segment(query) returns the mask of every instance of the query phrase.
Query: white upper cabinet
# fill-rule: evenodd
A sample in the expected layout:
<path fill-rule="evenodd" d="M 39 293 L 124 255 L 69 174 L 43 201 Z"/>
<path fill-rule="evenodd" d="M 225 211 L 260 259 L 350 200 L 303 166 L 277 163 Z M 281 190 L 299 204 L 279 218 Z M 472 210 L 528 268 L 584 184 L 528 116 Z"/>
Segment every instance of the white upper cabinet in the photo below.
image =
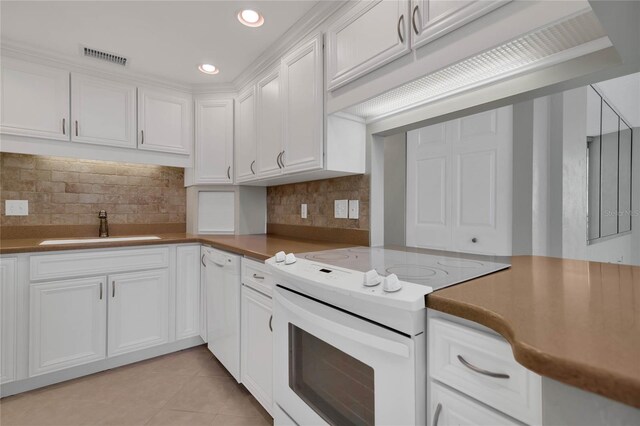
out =
<path fill-rule="evenodd" d="M 195 155 L 194 184 L 226 184 L 233 183 L 233 100 L 229 99 L 214 100 L 210 99 L 197 99 L 195 103 Z"/>
<path fill-rule="evenodd" d="M 412 0 L 411 19 L 412 47 L 415 48 L 426 44 L 482 16 L 507 3 L 511 0 Z"/>
<path fill-rule="evenodd" d="M 191 128 L 191 96 L 183 93 L 146 87 L 139 87 L 138 92 L 138 128 L 139 132 L 138 141 L 138 148 L 146 150 L 189 155 L 191 151 L 192 143 L 191 137 L 192 133 Z"/>
<path fill-rule="evenodd" d="M 324 97 L 323 82 L 322 35 L 318 35 L 283 58 L 282 63 L 282 91 L 284 123 L 283 153 L 280 157 L 280 163 L 287 172 L 294 172 L 318 169 L 323 167 L 323 129 L 324 125 L 323 104 Z"/>
<path fill-rule="evenodd" d="M 11 58 L 2 57 L 1 71 L 1 108 L 0 131 L 6 134 L 61 140 L 69 140 L 69 72 L 64 70 L 27 62 Z"/>
<path fill-rule="evenodd" d="M 279 175 L 282 171 L 282 166 L 280 160 L 282 153 L 283 120 L 282 111 L 281 88 L 281 79 L 280 68 L 278 67 L 265 75 L 257 84 L 257 109 L 256 113 L 257 117 L 257 175 L 262 178 Z"/>
<path fill-rule="evenodd" d="M 327 89 L 333 90 L 398 58 L 410 52 L 411 48 L 409 40 L 410 34 L 409 2 L 405 0 L 379 0 L 375 1 L 361 1 L 337 21 L 330 26 L 327 31 Z"/>
<path fill-rule="evenodd" d="M 136 148 L 136 112 L 135 108 L 136 96 L 136 86 L 76 73 L 71 73 L 71 121 L 72 125 L 71 136 L 71 141 L 131 148 Z"/>
<path fill-rule="evenodd" d="M 255 109 L 256 105 L 255 86 L 252 85 L 247 89 L 241 92 L 236 101 L 236 128 L 235 149 L 236 179 L 238 183 L 255 179 L 257 171 L 256 167 L 257 157 L 256 130 Z"/>

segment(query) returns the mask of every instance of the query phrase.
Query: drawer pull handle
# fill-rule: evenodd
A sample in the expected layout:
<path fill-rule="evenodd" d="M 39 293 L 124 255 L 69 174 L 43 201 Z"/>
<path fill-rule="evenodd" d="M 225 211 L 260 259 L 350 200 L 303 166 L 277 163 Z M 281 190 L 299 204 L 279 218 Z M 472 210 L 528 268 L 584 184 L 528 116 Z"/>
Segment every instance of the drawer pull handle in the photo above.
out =
<path fill-rule="evenodd" d="M 201 258 L 201 262 L 204 268 L 205 266 L 205 269 L 207 265 L 206 264 L 204 261 L 205 254 L 202 254 Z"/>
<path fill-rule="evenodd" d="M 272 333 L 273 331 L 272 325 L 273 315 L 270 315 L 269 324 L 269 328 Z"/>
<path fill-rule="evenodd" d="M 480 374 L 495 378 L 505 379 L 509 379 L 511 377 L 507 374 L 501 373 L 497 373 L 485 370 L 475 366 L 471 364 L 467 361 L 460 355 L 456 356 L 460 362 L 466 367 L 475 372 Z"/>
<path fill-rule="evenodd" d="M 254 273 L 253 276 L 254 279 L 258 279 L 262 280 L 266 277 L 262 276 L 258 276 L 258 275 Z"/>
<path fill-rule="evenodd" d="M 442 404 L 440 403 L 438 403 L 434 413 L 434 417 L 433 419 L 432 426 L 437 426 L 442 408 Z"/>

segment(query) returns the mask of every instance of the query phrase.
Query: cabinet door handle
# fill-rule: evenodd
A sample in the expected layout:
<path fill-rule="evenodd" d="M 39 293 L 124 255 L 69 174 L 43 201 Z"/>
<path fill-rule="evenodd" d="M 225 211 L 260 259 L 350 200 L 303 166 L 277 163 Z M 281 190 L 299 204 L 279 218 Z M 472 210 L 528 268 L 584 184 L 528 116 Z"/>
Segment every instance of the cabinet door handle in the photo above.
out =
<path fill-rule="evenodd" d="M 229 180 L 230 178 L 231 180 L 230 172 L 231 166 L 228 166 L 227 175 Z"/>
<path fill-rule="evenodd" d="M 501 373 L 497 373 L 482 369 L 471 364 L 467 361 L 460 355 L 457 355 L 458 360 L 466 367 L 471 370 L 477 373 L 491 377 L 496 378 L 504 379 L 508 379 L 511 377 L 507 374 Z"/>
<path fill-rule="evenodd" d="M 269 328 L 272 333 L 273 331 L 272 325 L 273 315 L 270 315 L 269 324 Z"/>
<path fill-rule="evenodd" d="M 472 243 L 476 243 L 478 242 L 478 238 L 474 237 L 471 239 Z"/>
<path fill-rule="evenodd" d="M 141 130 L 141 144 L 144 144 L 144 130 Z"/>
<path fill-rule="evenodd" d="M 277 162 L 277 164 L 279 168 L 280 170 L 282 167 L 280 163 L 280 157 L 282 154 L 283 153 L 279 153 L 276 160 Z"/>
<path fill-rule="evenodd" d="M 63 135 L 66 135 L 66 118 L 63 118 L 62 121 L 62 129 Z"/>
<path fill-rule="evenodd" d="M 77 136 L 79 135 L 78 124 L 78 120 L 76 120 L 75 123 L 75 135 Z"/>
<path fill-rule="evenodd" d="M 207 266 L 205 262 L 204 261 L 205 254 L 202 254 L 201 258 L 201 262 L 203 266 L 204 267 L 206 268 Z"/>
<path fill-rule="evenodd" d="M 99 300 L 102 300 L 103 298 L 103 284 L 101 281 L 100 283 Z"/>
<path fill-rule="evenodd" d="M 258 279 L 262 280 L 266 277 L 262 276 L 258 276 L 258 275 L 254 273 L 253 276 L 254 279 Z"/>
<path fill-rule="evenodd" d="M 280 162 L 282 166 L 282 168 L 285 168 L 286 166 L 284 162 L 284 160 L 285 150 L 283 150 L 280 157 Z"/>
<path fill-rule="evenodd" d="M 255 175 L 255 170 L 254 172 L 253 165 L 254 165 L 256 161 L 254 159 L 250 165 L 250 169 L 253 175 Z"/>
<path fill-rule="evenodd" d="M 440 403 L 438 403 L 435 411 L 434 414 L 432 425 L 433 426 L 437 426 L 442 408 L 442 404 Z"/>
<path fill-rule="evenodd" d="M 415 17 L 416 19 L 416 14 L 419 8 L 419 5 L 416 5 L 413 10 L 412 15 L 412 24 L 415 34 L 418 35 L 419 33 L 416 23 Z"/>
<path fill-rule="evenodd" d="M 398 21 L 397 28 L 398 35 L 400 40 L 403 45 L 404 43 L 404 38 L 402 34 L 403 30 L 402 32 L 400 26 L 402 25 L 404 29 L 403 23 L 404 19 L 404 15 L 401 15 Z"/>
<path fill-rule="evenodd" d="M 114 281 L 116 280 L 112 281 L 112 298 L 116 297 L 115 296 L 115 288 L 116 282 Z"/>

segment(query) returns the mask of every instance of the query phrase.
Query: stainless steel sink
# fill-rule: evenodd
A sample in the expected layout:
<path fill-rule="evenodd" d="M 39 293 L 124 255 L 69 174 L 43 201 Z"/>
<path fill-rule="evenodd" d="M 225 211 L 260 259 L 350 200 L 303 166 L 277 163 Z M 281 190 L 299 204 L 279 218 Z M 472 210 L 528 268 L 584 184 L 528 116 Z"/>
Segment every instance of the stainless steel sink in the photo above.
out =
<path fill-rule="evenodd" d="M 111 242 L 132 241 L 136 241 L 157 240 L 161 238 L 157 236 L 135 236 L 133 237 L 114 237 L 92 238 L 59 239 L 54 239 L 46 240 L 42 241 L 39 245 L 57 245 L 72 244 L 107 243 Z"/>

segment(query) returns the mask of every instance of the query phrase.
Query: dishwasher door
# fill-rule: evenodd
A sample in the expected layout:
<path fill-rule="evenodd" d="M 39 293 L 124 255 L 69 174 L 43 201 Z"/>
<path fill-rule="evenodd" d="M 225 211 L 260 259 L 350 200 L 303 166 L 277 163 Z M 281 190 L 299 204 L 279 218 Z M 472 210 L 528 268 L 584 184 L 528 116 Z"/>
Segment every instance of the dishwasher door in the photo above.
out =
<path fill-rule="evenodd" d="M 205 277 L 207 289 L 207 332 L 208 348 L 219 361 L 223 364 L 236 380 L 240 383 L 240 297 L 241 291 L 240 256 L 210 248 L 205 248 L 203 261 L 206 266 Z"/>

